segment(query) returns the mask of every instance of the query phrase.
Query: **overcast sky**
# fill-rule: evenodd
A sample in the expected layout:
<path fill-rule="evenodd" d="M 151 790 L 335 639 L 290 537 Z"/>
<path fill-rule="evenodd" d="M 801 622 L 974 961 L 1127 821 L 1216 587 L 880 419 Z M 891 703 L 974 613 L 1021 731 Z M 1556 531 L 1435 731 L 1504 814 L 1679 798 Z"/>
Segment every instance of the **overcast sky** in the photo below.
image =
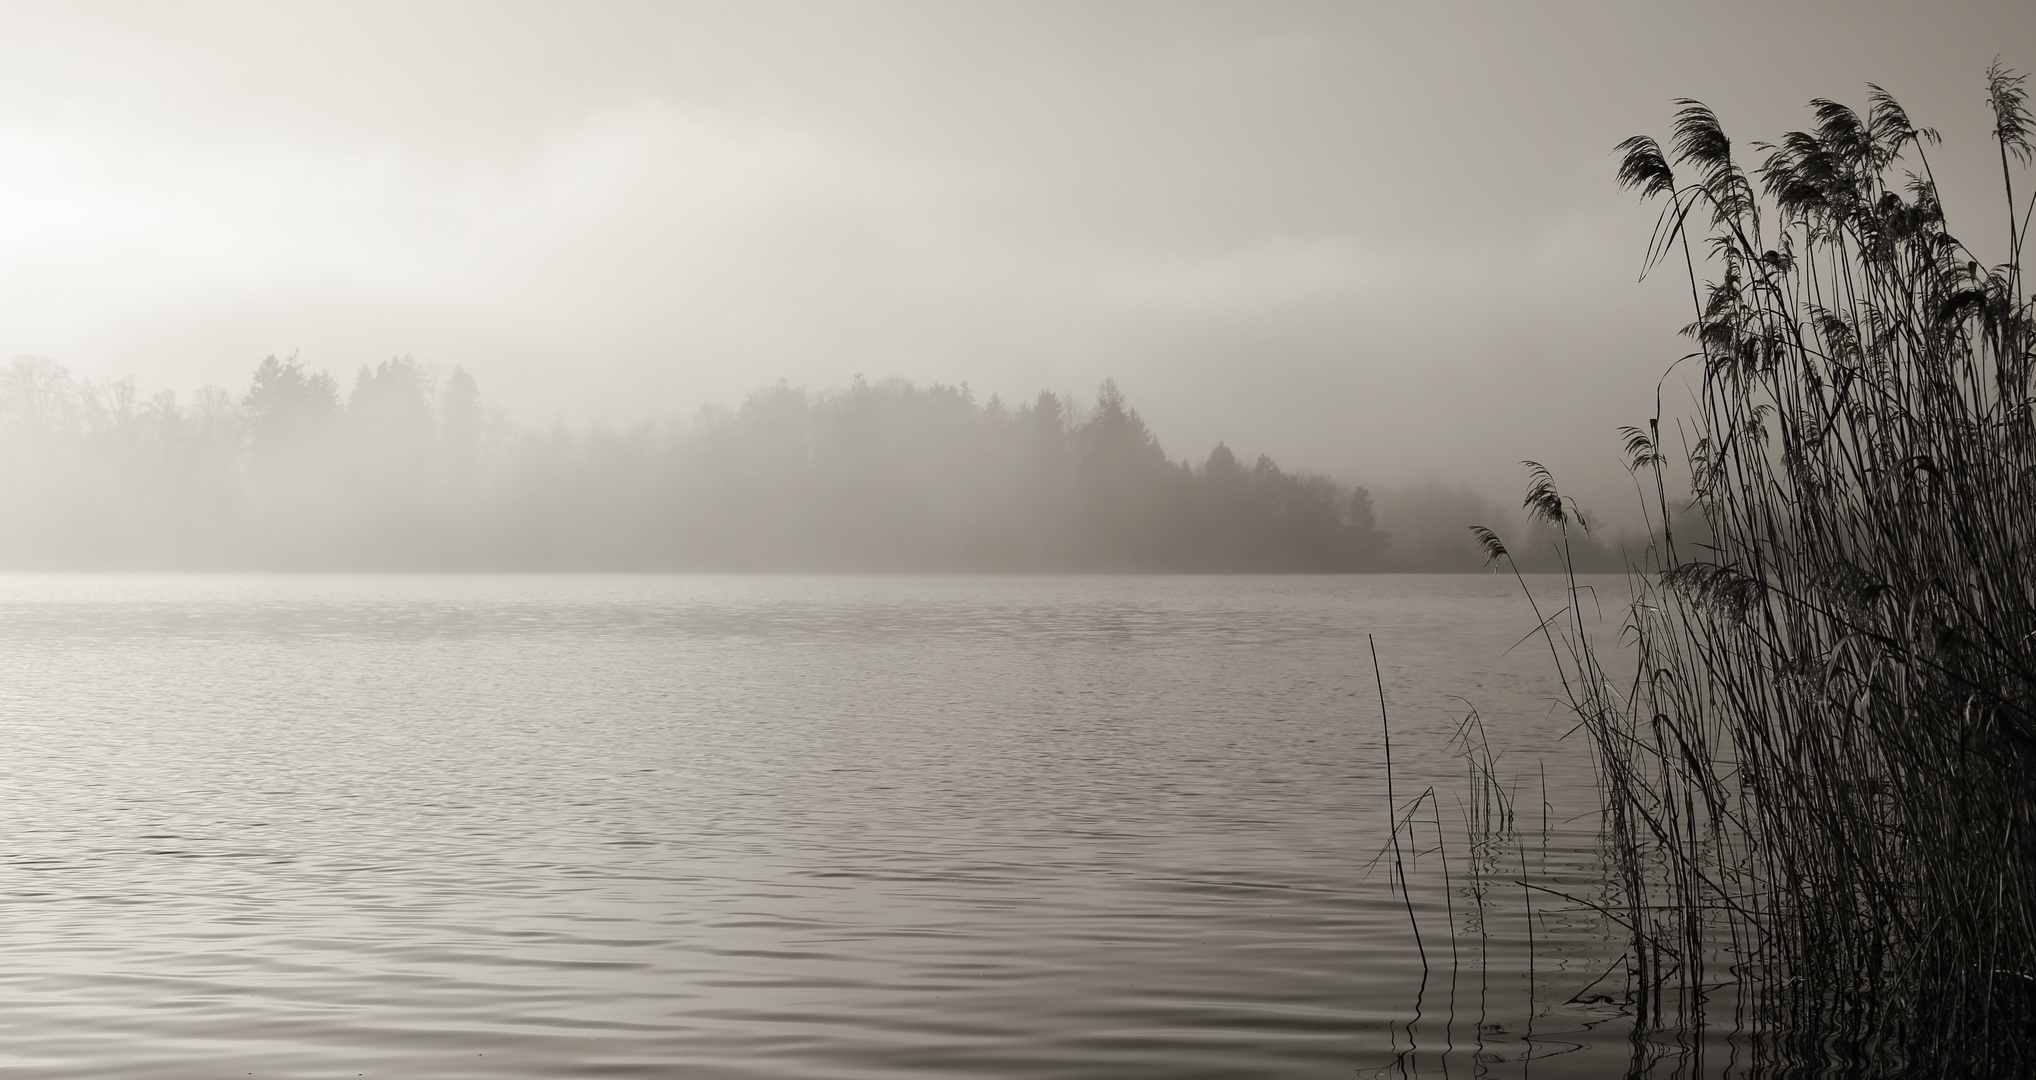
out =
<path fill-rule="evenodd" d="M 893 374 L 1021 397 L 1046 387 L 1085 395 L 1113 375 L 1175 456 L 1200 459 L 1215 441 L 1377 485 L 1436 477 L 1510 494 L 1523 456 L 1546 460 L 1593 504 L 1620 500 L 1613 428 L 1643 418 L 1688 314 L 1688 290 L 1670 275 L 1634 282 L 1653 212 L 1614 188 L 1611 146 L 1630 133 L 1665 133 L 1678 95 L 1712 102 L 1742 145 L 1807 123 L 1806 100 L 1825 95 L 1864 105 L 1865 81 L 1880 82 L 1948 140 L 1938 165 L 1956 231 L 1978 240 L 1998 215 L 1998 166 L 1988 159 L 1980 75 L 1991 59 L 2036 68 L 2036 3 L 1606 4 L 597 4 L 0 5 L 0 357 L 44 355 L 95 377 L 135 376 L 145 389 L 240 388 L 262 355 L 292 352 L 341 376 L 394 354 L 473 372 L 490 402 L 531 423 L 685 416 L 781 379 L 818 388 Z"/>

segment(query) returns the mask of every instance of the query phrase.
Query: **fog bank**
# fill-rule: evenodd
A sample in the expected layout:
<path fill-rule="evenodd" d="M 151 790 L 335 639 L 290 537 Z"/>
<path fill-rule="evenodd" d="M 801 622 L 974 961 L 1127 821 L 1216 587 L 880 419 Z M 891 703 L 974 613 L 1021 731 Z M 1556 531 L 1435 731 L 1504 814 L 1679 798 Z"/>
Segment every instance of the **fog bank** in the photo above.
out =
<path fill-rule="evenodd" d="M 0 371 L 0 504 L 0 565 L 10 569 L 605 570 L 916 572 L 1325 572 L 1478 569 L 1467 527 L 1519 519 L 1468 488 L 1432 485 L 1380 493 L 1218 444 L 1193 458 L 1171 456 L 1114 382 L 1105 381 L 1091 403 L 1045 391 L 1015 405 L 956 386 L 889 379 L 816 392 L 782 383 L 752 393 L 738 406 L 627 426 L 531 427 L 484 405 L 479 384 L 461 367 L 441 375 L 406 357 L 359 369 L 349 383 L 292 359 L 266 358 L 242 391 L 144 392 L 131 380 L 93 382 L 48 359 L 19 358 Z M 1616 565 L 1610 548 L 1578 536 L 1573 549 L 1589 569 Z M 1532 541 L 1517 546 L 1530 569 L 1548 560 Z"/>

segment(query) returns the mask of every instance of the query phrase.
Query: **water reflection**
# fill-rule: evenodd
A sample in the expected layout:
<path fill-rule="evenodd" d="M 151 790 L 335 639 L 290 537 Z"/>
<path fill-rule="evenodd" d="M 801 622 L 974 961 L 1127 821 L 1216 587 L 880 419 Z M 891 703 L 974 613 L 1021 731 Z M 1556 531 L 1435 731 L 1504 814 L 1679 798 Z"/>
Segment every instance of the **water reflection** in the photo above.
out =
<path fill-rule="evenodd" d="M 1870 1064 L 1832 1048 L 1788 1057 L 1755 1042 L 1732 943 L 1725 932 L 1711 933 L 1703 955 L 1707 971 L 1725 971 L 1723 979 L 1696 978 L 1692 992 L 1678 988 L 1691 978 L 1677 968 L 1645 970 L 1637 961 L 1627 900 L 1615 877 L 1617 862 L 1610 838 L 1592 828 L 1596 814 L 1558 815 L 1561 797 L 1548 792 L 1545 760 L 1534 763 L 1540 788 L 1500 789 L 1498 769 L 1472 714 L 1456 743 L 1467 774 L 1450 794 L 1427 788 L 1404 806 L 1398 820 L 1406 844 L 1418 840 L 1425 863 L 1406 875 L 1401 897 L 1429 940 L 1442 936 L 1404 1017 L 1386 1027 L 1394 1058 L 1370 1073 L 1378 1077 L 1475 1076 L 1742 1078 L 1798 1074 L 1807 1062 Z M 1531 790 L 1538 819 L 1517 803 Z M 1452 796 L 1458 810 L 1453 822 L 1441 807 Z"/>
<path fill-rule="evenodd" d="M 1183 1076 L 1513 1073 L 1607 1075 L 1627 1059 L 1617 1007 L 1571 997 L 1618 957 L 1591 914 L 1536 899 L 1528 922 L 1518 876 L 1583 896 L 1598 873 L 1589 821 L 1572 821 L 1589 766 L 1565 745 L 1541 666 L 1506 649 L 1523 633 L 1509 587 L 1480 578 L 1069 579 L 319 578 L 0 579 L 0 726 L 9 745 L 0 864 L 0 1064 L 38 1076 L 215 1077 L 222 1075 Z M 1523 763 L 1547 757 L 1551 831 L 1544 846 L 1480 848 L 1473 879 L 1455 879 L 1463 761 L 1450 750 L 1463 715 L 1455 694 L 1483 708 L 1501 782 L 1519 787 Z M 1395 769 L 1431 826 L 1407 865 L 1415 919 L 1460 962 L 1424 975 L 1399 894 L 1364 862 L 1385 837 L 1383 769 L 1365 635 L 1375 635 L 1395 705 Z"/>

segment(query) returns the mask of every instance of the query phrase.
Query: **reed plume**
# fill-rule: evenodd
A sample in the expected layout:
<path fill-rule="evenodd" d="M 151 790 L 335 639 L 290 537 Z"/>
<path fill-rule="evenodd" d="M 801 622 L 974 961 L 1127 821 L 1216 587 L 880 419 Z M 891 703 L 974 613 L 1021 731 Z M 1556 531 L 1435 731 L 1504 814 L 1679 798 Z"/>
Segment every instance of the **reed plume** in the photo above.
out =
<path fill-rule="evenodd" d="M 1683 412 L 1622 430 L 1625 455 L 1646 493 L 1654 533 L 1626 629 L 1637 675 L 1614 680 L 1580 618 L 1543 622 L 1581 722 L 1593 738 L 1631 928 L 1642 1024 L 1704 1025 L 1704 1009 L 1731 998 L 1753 1024 L 1756 1073 L 1847 1063 L 1857 1073 L 1979 1076 L 2036 1075 L 2036 531 L 2036 431 L 2030 386 L 2036 328 L 2020 262 L 2033 210 L 2016 181 L 2036 153 L 2022 76 L 1995 64 L 1985 76 L 2006 201 L 2006 233 L 1980 253 L 1953 234 L 1927 159 L 1938 138 L 1875 86 L 1863 114 L 1831 99 L 1811 101 L 1812 126 L 1754 148 L 1748 167 L 1711 109 L 1683 100 L 1666 144 L 1643 135 L 1620 144 L 1619 184 L 1665 204 L 1643 266 L 1676 260 L 1692 288 L 1693 399 Z M 1527 505 L 1558 530 L 1573 526 L 1551 476 L 1534 465 Z M 1664 424 L 1682 436 L 1678 458 L 1661 445 Z M 2004 220 L 1992 213 L 1959 219 L 1962 227 Z"/>

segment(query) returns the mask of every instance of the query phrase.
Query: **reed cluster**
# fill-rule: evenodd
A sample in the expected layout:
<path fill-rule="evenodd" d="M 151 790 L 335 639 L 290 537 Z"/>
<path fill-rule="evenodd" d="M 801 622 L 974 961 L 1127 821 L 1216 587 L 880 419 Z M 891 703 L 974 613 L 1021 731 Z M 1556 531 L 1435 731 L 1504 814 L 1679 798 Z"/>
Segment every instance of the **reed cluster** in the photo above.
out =
<path fill-rule="evenodd" d="M 1740 158 L 1710 108 L 1685 99 L 1666 144 L 1644 136 L 1621 143 L 1620 183 L 1665 207 L 1646 259 L 1687 273 L 1696 317 L 1687 327 L 1689 405 L 1623 432 L 1656 538 L 1636 579 L 1624 654 L 1591 639 L 1577 603 L 1543 621 L 1548 646 L 1596 750 L 1642 1028 L 1701 1028 L 1727 1004 L 1750 1030 L 1754 1073 L 1837 1066 L 1857 1075 L 2036 1075 L 2036 508 L 2036 429 L 2030 388 L 2036 329 L 2021 260 L 2036 202 L 2023 182 L 2035 151 L 2023 77 L 1994 64 L 1986 88 L 2006 203 L 1958 224 L 2007 228 L 1996 243 L 1970 246 L 1952 233 L 1927 157 L 1937 137 L 1876 86 L 1864 113 L 1829 99 L 1811 102 L 1814 124 Z M 1525 502 L 1563 540 L 1583 523 L 1538 466 Z M 1491 558 L 1509 557 L 1496 536 L 1480 532 Z"/>

